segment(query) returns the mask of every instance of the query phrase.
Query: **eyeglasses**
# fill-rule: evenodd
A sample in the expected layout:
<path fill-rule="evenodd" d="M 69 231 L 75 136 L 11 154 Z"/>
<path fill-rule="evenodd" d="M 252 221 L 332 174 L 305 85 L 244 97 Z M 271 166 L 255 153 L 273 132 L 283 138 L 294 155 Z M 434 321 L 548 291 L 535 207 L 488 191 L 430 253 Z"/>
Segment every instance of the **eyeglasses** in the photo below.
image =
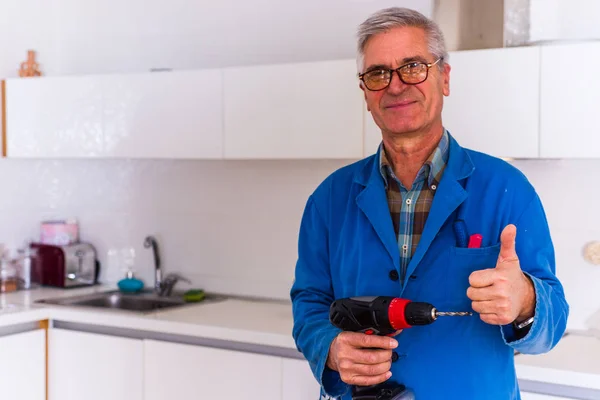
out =
<path fill-rule="evenodd" d="M 424 82 L 428 77 L 429 69 L 442 60 L 444 58 L 439 58 L 438 60 L 432 63 L 427 63 L 414 61 L 401 66 L 396 69 L 375 68 L 358 75 L 359 79 L 363 82 L 367 89 L 374 91 L 379 91 L 388 87 L 391 83 L 393 72 L 397 72 L 400 79 L 404 84 L 411 85 L 415 85 Z"/>

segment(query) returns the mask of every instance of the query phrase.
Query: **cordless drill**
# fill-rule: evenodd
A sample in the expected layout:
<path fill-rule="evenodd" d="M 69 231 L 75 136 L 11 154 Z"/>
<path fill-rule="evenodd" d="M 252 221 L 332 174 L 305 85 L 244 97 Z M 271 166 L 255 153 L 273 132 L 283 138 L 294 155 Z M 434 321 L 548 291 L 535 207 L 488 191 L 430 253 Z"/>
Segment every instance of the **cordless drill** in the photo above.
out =
<path fill-rule="evenodd" d="M 370 335 L 393 336 L 396 331 L 414 326 L 431 324 L 440 316 L 464 316 L 471 315 L 471 312 L 440 312 L 433 305 L 423 302 L 413 302 L 407 299 L 388 296 L 364 296 L 339 299 L 331 303 L 329 318 L 333 325 L 345 331 L 360 332 Z M 387 381 L 377 385 L 360 387 L 361 386 L 352 386 L 352 400 L 415 400 L 414 393 L 403 384 Z"/>

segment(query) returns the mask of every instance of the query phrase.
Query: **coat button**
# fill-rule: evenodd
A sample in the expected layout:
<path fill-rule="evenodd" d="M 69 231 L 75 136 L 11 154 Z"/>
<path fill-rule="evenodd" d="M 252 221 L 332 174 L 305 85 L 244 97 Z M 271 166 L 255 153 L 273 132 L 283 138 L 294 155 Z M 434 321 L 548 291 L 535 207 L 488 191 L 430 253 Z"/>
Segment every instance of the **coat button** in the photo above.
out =
<path fill-rule="evenodd" d="M 393 352 L 392 355 L 392 362 L 396 362 L 398 360 L 398 356 L 399 357 L 397 352 Z"/>
<path fill-rule="evenodd" d="M 397 271 L 395 270 L 391 270 L 389 273 L 389 278 L 394 281 L 398 281 L 399 279 L 399 275 Z"/>
<path fill-rule="evenodd" d="M 416 280 L 417 278 L 417 276 L 413 274 L 414 275 L 412 275 L 408 278 L 411 280 Z"/>

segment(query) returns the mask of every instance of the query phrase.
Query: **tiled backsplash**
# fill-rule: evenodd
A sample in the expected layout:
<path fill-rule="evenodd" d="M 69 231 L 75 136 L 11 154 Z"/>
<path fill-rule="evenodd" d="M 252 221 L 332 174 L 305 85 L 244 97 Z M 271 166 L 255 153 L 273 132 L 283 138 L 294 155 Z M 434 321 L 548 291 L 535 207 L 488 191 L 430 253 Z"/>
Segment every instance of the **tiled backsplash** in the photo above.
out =
<path fill-rule="evenodd" d="M 306 199 L 319 182 L 335 169 L 352 161 L 177 161 L 155 160 L 22 160 L 2 159 L 0 163 L 0 180 L 2 184 L 0 242 L 18 247 L 26 238 L 38 238 L 40 221 L 47 218 L 77 217 L 80 223 L 81 238 L 96 245 L 103 267 L 101 277 L 104 282 L 117 282 L 124 274 L 114 253 L 132 247 L 136 255 L 136 273 L 151 285 L 153 278 L 153 261 L 151 251 L 143 247 L 144 236 L 156 234 L 162 254 L 163 266 L 167 272 L 179 272 L 189 277 L 196 287 L 225 292 L 287 299 L 296 258 L 297 232 Z M 526 160 L 513 163 L 529 177 L 540 193 L 548 215 L 556 248 L 558 273 L 565 285 L 571 308 L 570 327 L 583 329 L 587 317 L 600 307 L 600 295 L 596 289 L 600 278 L 600 266 L 587 265 L 580 253 L 586 241 L 600 239 L 600 210 L 597 206 L 600 190 L 594 183 L 594 176 L 600 169 L 600 160 Z"/>
<path fill-rule="evenodd" d="M 162 256 L 162 263 L 166 272 L 178 272 L 190 278 L 196 287 L 234 293 L 286 298 L 293 278 L 299 222 L 308 195 L 324 177 L 336 168 L 343 165 L 343 161 L 176 161 L 150 160 L 24 160 L 2 159 L 0 163 L 0 180 L 4 196 L 0 197 L 0 209 L 3 213 L 0 225 L 0 243 L 18 247 L 26 238 L 39 238 L 39 221 L 48 218 L 75 217 L 79 219 L 81 240 L 92 242 L 97 248 L 102 265 L 101 279 L 105 282 L 116 282 L 125 274 L 111 254 L 133 247 L 136 257 L 136 273 L 150 286 L 154 280 L 152 251 L 143 247 L 144 237 L 149 234 L 156 235 Z"/>

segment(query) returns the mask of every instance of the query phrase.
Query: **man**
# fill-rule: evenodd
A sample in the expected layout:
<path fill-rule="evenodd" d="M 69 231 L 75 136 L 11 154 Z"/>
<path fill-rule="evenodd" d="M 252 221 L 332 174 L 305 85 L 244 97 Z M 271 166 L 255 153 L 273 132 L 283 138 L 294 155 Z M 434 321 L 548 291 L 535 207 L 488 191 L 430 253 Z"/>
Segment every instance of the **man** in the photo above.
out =
<path fill-rule="evenodd" d="M 515 351 L 537 355 L 553 348 L 565 332 L 568 308 L 561 283 L 556 279 L 554 252 L 543 207 L 533 187 L 520 172 L 500 159 L 462 148 L 441 122 L 443 96 L 450 95 L 450 68 L 442 34 L 436 24 L 414 11 L 394 7 L 374 14 L 359 27 L 359 83 L 372 116 L 382 133 L 382 144 L 375 155 L 338 170 L 321 183 L 308 200 L 299 232 L 299 255 L 291 294 L 294 318 L 293 335 L 299 350 L 304 354 L 322 388 L 322 397 L 351 399 L 350 387 L 392 382 L 401 383 L 412 389 L 417 399 L 469 399 L 503 400 L 520 398 L 513 357 Z M 429 325 L 412 327 L 391 338 L 355 332 L 342 332 L 328 321 L 330 303 L 341 297 L 390 295 L 429 303 L 444 311 L 473 311 L 470 317 L 443 317 Z M 482 234 L 481 247 L 467 247 L 467 238 L 454 228 L 461 223 L 469 235 Z"/>

